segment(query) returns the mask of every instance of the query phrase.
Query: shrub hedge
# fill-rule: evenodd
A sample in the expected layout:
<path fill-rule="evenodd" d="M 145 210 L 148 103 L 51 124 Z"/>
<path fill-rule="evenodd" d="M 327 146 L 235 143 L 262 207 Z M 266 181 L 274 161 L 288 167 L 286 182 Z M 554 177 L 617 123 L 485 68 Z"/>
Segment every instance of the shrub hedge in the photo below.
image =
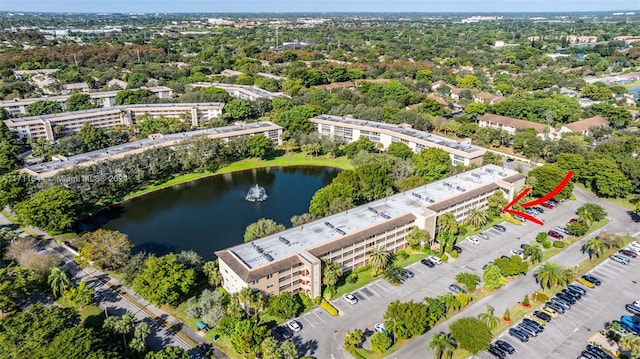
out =
<path fill-rule="evenodd" d="M 563 248 L 565 247 L 565 243 L 561 241 L 554 241 L 553 244 L 554 247 L 559 248 Z"/>
<path fill-rule="evenodd" d="M 331 304 L 327 301 L 323 299 L 321 302 L 321 307 L 325 309 L 329 314 L 333 316 L 337 316 L 338 314 L 338 310 Z"/>

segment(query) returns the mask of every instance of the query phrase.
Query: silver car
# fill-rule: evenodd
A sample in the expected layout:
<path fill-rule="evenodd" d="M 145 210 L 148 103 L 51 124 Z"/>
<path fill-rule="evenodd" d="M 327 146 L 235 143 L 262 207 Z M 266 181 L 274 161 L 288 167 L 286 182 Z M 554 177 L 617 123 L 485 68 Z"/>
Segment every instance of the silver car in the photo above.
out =
<path fill-rule="evenodd" d="M 610 259 L 614 261 L 625 265 L 629 264 L 629 259 L 620 255 L 617 255 L 615 254 L 610 256 Z"/>

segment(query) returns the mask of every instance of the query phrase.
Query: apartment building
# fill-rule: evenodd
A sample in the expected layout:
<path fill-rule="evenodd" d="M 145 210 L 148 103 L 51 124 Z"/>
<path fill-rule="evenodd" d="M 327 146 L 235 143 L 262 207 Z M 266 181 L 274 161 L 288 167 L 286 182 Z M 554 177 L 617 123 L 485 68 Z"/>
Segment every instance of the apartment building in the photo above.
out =
<path fill-rule="evenodd" d="M 147 118 L 172 117 L 190 121 L 191 125 L 195 127 L 205 124 L 221 115 L 224 107 L 224 103 L 178 103 L 176 104 L 141 104 L 109 107 L 47 115 L 14 118 L 3 121 L 7 127 L 22 139 L 33 138 L 45 138 L 49 140 L 55 140 L 54 128 L 60 126 L 64 134 L 78 133 L 85 124 L 89 124 L 96 128 L 109 129 L 119 126 L 128 126 Z"/>
<path fill-rule="evenodd" d="M 368 121 L 346 117 L 342 117 L 326 115 L 320 115 L 310 119 L 316 126 L 319 134 L 341 138 L 350 143 L 356 141 L 361 137 L 367 137 L 372 141 L 380 144 L 385 150 L 392 142 L 400 142 L 404 143 L 417 153 L 426 148 L 440 148 L 449 153 L 453 165 L 460 165 L 481 164 L 485 149 L 479 146 L 471 145 L 469 141 L 459 141 L 413 129 L 406 125 L 396 125 L 372 121 Z"/>
<path fill-rule="evenodd" d="M 225 91 L 231 96 L 245 100 L 251 101 L 255 101 L 262 98 L 272 100 L 277 97 L 289 97 L 282 93 L 274 93 L 267 91 L 255 86 L 238 85 L 213 82 L 198 82 L 188 85 L 192 87 L 216 87 Z"/>
<path fill-rule="evenodd" d="M 473 207 L 487 208 L 487 198 L 497 191 L 501 191 L 510 201 L 524 185 L 525 175 L 494 165 L 487 165 L 482 167 L 379 200 L 253 241 L 215 252 L 219 260 L 224 288 L 232 294 L 246 287 L 262 291 L 270 295 L 277 295 L 285 291 L 293 293 L 304 292 L 313 298 L 321 294 L 321 260 L 326 259 L 339 263 L 346 273 L 367 264 L 372 247 L 382 247 L 393 253 L 407 247 L 406 236 L 414 226 L 429 231 L 431 241 L 437 232 L 436 223 L 437 217 L 451 211 L 459 222 L 465 222 Z"/>
<path fill-rule="evenodd" d="M 489 127 L 505 131 L 510 134 L 515 135 L 517 129 L 534 129 L 540 137 L 544 138 L 544 133 L 547 126 L 543 124 L 529 121 L 512 118 L 494 114 L 484 114 L 478 121 L 479 127 Z M 549 127 L 549 131 L 553 131 L 553 129 Z"/>
<path fill-rule="evenodd" d="M 153 148 L 173 146 L 183 141 L 200 136 L 205 136 L 212 139 L 218 139 L 226 142 L 238 138 L 257 135 L 262 135 L 273 140 L 277 146 L 281 144 L 280 137 L 284 128 L 270 122 L 257 122 L 246 124 L 206 129 L 166 135 L 159 135 L 145 139 L 126 143 L 99 150 L 68 157 L 56 155 L 53 161 L 25 167 L 20 171 L 41 179 L 54 176 L 58 173 L 76 166 L 89 166 L 102 162 L 120 158 L 145 151 Z"/>
<path fill-rule="evenodd" d="M 11 117 L 27 116 L 27 106 L 35 102 L 42 101 L 52 101 L 59 102 L 63 110 L 66 110 L 66 101 L 72 95 L 65 95 L 63 96 L 56 96 L 35 98 L 23 99 L 19 99 L 0 101 L 0 108 L 4 108 L 8 112 Z M 119 91 L 106 91 L 104 92 L 96 92 L 88 93 L 93 103 L 105 108 L 116 106 L 115 99 L 116 96 Z M 165 86 L 155 86 L 157 87 L 142 88 L 150 90 L 156 97 L 162 99 L 168 99 L 172 97 L 174 91 L 170 88 Z"/>

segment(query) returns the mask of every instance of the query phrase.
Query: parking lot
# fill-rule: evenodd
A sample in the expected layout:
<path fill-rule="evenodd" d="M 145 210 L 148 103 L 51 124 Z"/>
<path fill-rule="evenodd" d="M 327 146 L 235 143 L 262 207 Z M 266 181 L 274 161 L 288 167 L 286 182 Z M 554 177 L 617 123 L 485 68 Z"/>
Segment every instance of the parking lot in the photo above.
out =
<path fill-rule="evenodd" d="M 567 201 L 555 209 L 546 211 L 538 217 L 545 222 L 544 227 L 528 222 L 520 226 L 505 222 L 506 232 L 490 229 L 485 231 L 489 236 L 488 240 L 480 239 L 478 246 L 463 240 L 458 244 L 463 250 L 457 260 L 430 268 L 418 262 L 406 267 L 415 273 L 415 277 L 407 280 L 401 285 L 395 286 L 382 279 L 373 282 L 353 292 L 360 301 L 353 305 L 341 298 L 336 299 L 331 303 L 341 311 L 341 317 L 332 317 L 321 309 L 316 309 L 297 318 L 304 329 L 293 337 L 302 355 L 312 355 L 319 358 L 351 358 L 350 354 L 346 353 L 342 346 L 346 330 L 361 329 L 372 329 L 375 324 L 381 321 L 388 304 L 396 300 L 404 302 L 411 300 L 420 301 L 427 296 L 434 297 L 448 292 L 448 286 L 453 283 L 455 275 L 461 272 L 470 272 L 482 275 L 482 267 L 490 261 L 503 255 L 509 255 L 511 250 L 535 239 L 535 235 L 541 231 L 547 231 L 558 225 L 565 225 L 567 221 L 575 216 L 575 210 L 584 203 L 580 201 Z"/>
<path fill-rule="evenodd" d="M 602 285 L 592 289 L 587 289 L 588 293 L 571 308 L 550 321 L 543 332 L 523 343 L 505 332 L 497 338 L 507 341 L 515 347 L 516 352 L 508 357 L 513 359 L 546 358 L 577 358 L 585 347 L 588 339 L 604 327 L 605 323 L 619 319 L 621 315 L 630 315 L 625 309 L 625 305 L 634 301 L 640 299 L 640 263 L 640 259 L 631 259 L 630 265 L 623 265 L 607 259 L 589 273 L 602 280 Z M 495 358 L 492 354 L 486 352 L 476 355 L 477 358 Z"/>

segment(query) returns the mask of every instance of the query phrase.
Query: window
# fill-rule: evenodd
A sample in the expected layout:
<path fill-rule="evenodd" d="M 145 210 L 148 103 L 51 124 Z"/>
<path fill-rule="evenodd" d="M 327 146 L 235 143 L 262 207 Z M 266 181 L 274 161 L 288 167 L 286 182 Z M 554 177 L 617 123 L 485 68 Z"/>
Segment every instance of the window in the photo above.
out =
<path fill-rule="evenodd" d="M 331 126 L 326 124 L 322 124 L 321 127 L 321 133 L 325 135 L 326 135 L 330 134 L 331 130 Z"/>
<path fill-rule="evenodd" d="M 275 285 L 273 283 L 269 283 L 267 286 L 267 289 L 271 288 Z"/>
<path fill-rule="evenodd" d="M 273 274 L 268 274 L 266 277 L 266 279 L 271 279 L 273 276 Z"/>
<path fill-rule="evenodd" d="M 252 281 L 252 285 L 257 285 L 259 283 L 259 279 L 255 279 L 257 280 Z"/>
<path fill-rule="evenodd" d="M 353 132 L 351 128 L 342 127 L 340 126 L 336 126 L 335 129 L 334 135 L 338 137 L 344 138 L 345 140 L 350 141 L 353 139 Z"/>

